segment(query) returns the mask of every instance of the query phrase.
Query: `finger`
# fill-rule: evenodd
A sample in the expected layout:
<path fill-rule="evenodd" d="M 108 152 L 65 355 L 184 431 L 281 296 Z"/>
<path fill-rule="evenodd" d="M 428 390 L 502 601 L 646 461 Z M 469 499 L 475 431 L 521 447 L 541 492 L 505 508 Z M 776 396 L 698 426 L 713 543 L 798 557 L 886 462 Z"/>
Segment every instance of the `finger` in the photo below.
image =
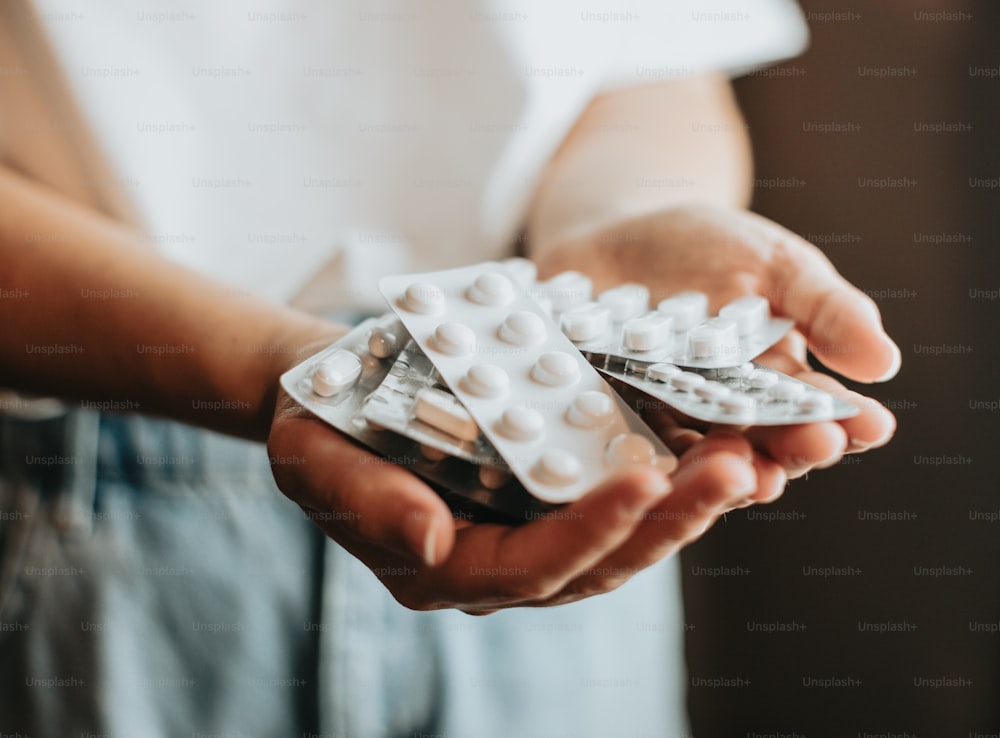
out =
<path fill-rule="evenodd" d="M 705 438 L 705 442 L 692 453 L 691 457 L 701 463 L 711 460 L 712 454 L 727 452 L 737 456 L 752 464 L 756 488 L 751 494 L 740 501 L 738 506 L 743 507 L 759 502 L 769 502 L 775 500 L 783 493 L 787 480 L 787 475 L 779 464 L 755 452 L 746 437 L 730 428 L 712 430 Z"/>
<path fill-rule="evenodd" d="M 272 434 L 271 445 L 280 455 L 280 448 L 294 449 L 294 458 L 306 458 L 306 463 L 296 465 L 282 489 L 302 506 L 327 534 L 340 542 L 346 536 L 408 556 L 432 566 L 448 557 L 454 543 L 455 529 L 450 509 L 433 490 L 405 469 L 359 448 L 339 434 L 311 419 L 297 418 L 286 421 Z"/>
<path fill-rule="evenodd" d="M 679 550 L 705 533 L 722 514 L 738 506 L 756 488 L 756 480 L 750 460 L 751 452 L 748 444 L 735 436 L 727 439 L 706 439 L 681 465 L 672 478 L 674 489 L 669 496 L 645 513 L 642 524 L 626 543 L 569 584 L 550 600 L 540 604 L 548 605 L 577 600 L 609 591 L 619 586 L 637 573 Z M 741 449 L 739 455 L 727 449 L 735 445 Z"/>
<path fill-rule="evenodd" d="M 496 526 L 479 526 L 460 532 L 454 553 L 437 569 L 423 574 L 412 584 L 443 592 L 444 599 L 467 610 L 491 609 L 501 605 L 524 604 L 549 597 L 585 569 L 592 566 L 629 538 L 647 509 L 669 493 L 671 486 L 665 475 L 655 470 L 644 468 L 624 472 L 573 504 L 554 510 L 519 528 Z"/>
<path fill-rule="evenodd" d="M 664 409 L 648 410 L 643 413 L 642 418 L 647 424 L 664 442 L 675 455 L 680 456 L 685 453 L 703 438 L 703 433 L 693 427 L 686 427 L 679 422 L 679 416 L 664 404 Z"/>
<path fill-rule="evenodd" d="M 796 378 L 842 399 L 858 407 L 861 411 L 855 416 L 838 421 L 847 435 L 848 440 L 846 452 L 851 453 L 879 447 L 886 444 L 892 437 L 896 428 L 896 420 L 894 415 L 880 403 L 873 399 L 847 389 L 833 378 L 820 372 L 800 372 Z"/>
<path fill-rule="evenodd" d="M 781 466 L 791 478 L 802 476 L 815 466 L 833 464 L 847 451 L 848 439 L 845 429 L 837 422 L 829 421 L 790 426 L 758 426 L 747 429 L 746 436 L 755 446 Z"/>
<path fill-rule="evenodd" d="M 807 343 L 803 335 L 797 330 L 793 329 L 762 354 L 754 359 L 754 361 L 771 366 L 771 359 L 779 360 L 784 367 L 795 367 L 794 370 L 784 368 L 777 366 L 772 367 L 788 374 L 808 368 L 807 353 Z"/>
<path fill-rule="evenodd" d="M 757 503 L 767 503 L 774 502 L 783 494 L 788 482 L 788 476 L 784 468 L 776 462 L 755 452 L 753 463 L 757 481 L 757 489 L 747 500 L 747 505 Z"/>
<path fill-rule="evenodd" d="M 871 299 L 840 276 L 826 257 L 815 247 L 790 232 L 776 243 L 779 255 L 776 259 L 775 307 L 781 313 L 793 319 L 806 338 L 812 351 L 830 368 L 854 380 L 867 382 L 888 381 L 898 372 L 901 362 L 901 351 L 884 331 L 877 306 Z"/>
<path fill-rule="evenodd" d="M 847 436 L 846 447 L 839 453 L 852 453 L 882 446 L 890 440 L 896 429 L 895 416 L 877 401 L 845 388 L 840 382 L 825 374 L 802 368 L 800 363 L 788 356 L 777 352 L 770 352 L 762 358 L 762 362 L 797 379 L 836 396 L 858 407 L 860 412 L 855 416 L 837 421 Z M 754 442 L 756 447 L 777 459 L 782 452 L 772 447 L 770 440 L 775 436 L 788 436 L 788 430 L 776 430 L 772 427 L 758 426 L 747 434 Z M 832 449 L 827 449 L 828 459 L 815 462 L 819 466 L 836 461 Z M 805 456 L 818 457 L 823 455 L 823 449 L 813 446 Z M 805 440 L 816 437 L 803 435 Z"/>

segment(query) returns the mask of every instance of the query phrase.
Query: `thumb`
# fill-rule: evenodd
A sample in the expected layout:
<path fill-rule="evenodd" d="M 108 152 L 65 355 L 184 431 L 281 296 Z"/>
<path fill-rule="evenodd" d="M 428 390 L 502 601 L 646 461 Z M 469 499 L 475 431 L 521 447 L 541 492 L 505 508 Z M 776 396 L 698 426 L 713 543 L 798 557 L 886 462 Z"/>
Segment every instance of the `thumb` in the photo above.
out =
<path fill-rule="evenodd" d="M 779 271 L 779 283 L 776 290 L 778 310 L 796 321 L 797 327 L 805 336 L 812 351 L 826 366 L 849 378 L 863 382 L 886 382 L 897 374 L 901 364 L 901 351 L 884 330 L 878 308 L 871 298 L 845 280 L 821 252 L 807 242 L 789 234 L 795 242 L 788 244 Z"/>

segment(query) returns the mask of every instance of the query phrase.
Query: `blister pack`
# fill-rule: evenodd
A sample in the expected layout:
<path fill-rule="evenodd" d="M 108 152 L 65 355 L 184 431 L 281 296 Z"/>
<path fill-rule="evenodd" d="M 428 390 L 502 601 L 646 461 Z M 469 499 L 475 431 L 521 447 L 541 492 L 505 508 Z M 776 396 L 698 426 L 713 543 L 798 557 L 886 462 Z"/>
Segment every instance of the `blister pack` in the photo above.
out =
<path fill-rule="evenodd" d="M 627 384 L 697 420 L 720 424 L 743 425 L 789 425 L 842 419 L 856 415 L 860 411 L 854 405 L 768 367 L 750 362 L 727 368 L 690 370 L 668 363 L 649 363 L 626 359 L 610 359 L 599 369 L 606 375 Z"/>
<path fill-rule="evenodd" d="M 416 342 L 522 484 L 533 496 L 552 504 L 574 501 L 622 466 L 641 463 L 654 464 L 668 472 L 676 467 L 676 458 L 601 377 L 504 266 L 489 263 L 440 272 L 384 278 L 380 283 L 381 292 Z"/>
<path fill-rule="evenodd" d="M 380 387 L 389 374 L 398 354 L 408 337 L 393 315 L 366 320 L 330 346 L 285 373 L 281 378 L 281 385 L 295 401 L 334 428 L 360 443 L 389 462 L 407 467 L 435 488 L 452 507 L 475 518 L 482 517 L 482 507 L 514 520 L 526 520 L 546 509 L 545 505 L 526 491 L 506 468 L 492 464 L 481 465 L 456 456 L 428 452 L 429 445 L 370 423 L 364 416 L 364 404 Z"/>
<path fill-rule="evenodd" d="M 585 356 L 597 358 L 608 356 L 652 362 L 669 362 L 683 367 L 707 369 L 738 365 L 757 357 L 782 338 L 794 326 L 791 320 L 771 317 L 768 301 L 762 296 L 744 296 L 722 307 L 716 316 L 708 316 L 708 295 L 694 291 L 682 292 L 660 301 L 655 311 L 650 309 L 648 288 L 640 284 L 626 284 L 604 291 L 595 301 L 585 301 L 559 312 L 560 328 Z"/>
<path fill-rule="evenodd" d="M 380 385 L 366 400 L 363 406 L 364 417 L 371 424 L 397 433 L 425 445 L 424 456 L 428 455 L 428 448 L 440 452 L 440 456 L 454 456 L 479 465 L 504 466 L 496 451 L 483 435 L 472 416 L 450 392 L 441 385 L 439 376 L 432 363 L 414 344 L 410 344 L 395 357 L 395 361 Z"/>

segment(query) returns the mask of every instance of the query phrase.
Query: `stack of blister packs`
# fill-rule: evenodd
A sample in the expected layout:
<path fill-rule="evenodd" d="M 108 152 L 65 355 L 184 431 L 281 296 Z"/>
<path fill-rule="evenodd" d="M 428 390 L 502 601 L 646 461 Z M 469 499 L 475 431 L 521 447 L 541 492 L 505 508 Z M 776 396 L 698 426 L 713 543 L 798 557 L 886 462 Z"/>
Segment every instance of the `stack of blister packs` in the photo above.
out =
<path fill-rule="evenodd" d="M 479 518 L 484 511 L 512 520 L 532 519 L 552 506 L 573 501 L 624 465 L 651 464 L 670 472 L 677 464 L 675 457 L 607 381 L 608 376 L 695 419 L 711 423 L 739 425 L 786 425 L 844 418 L 858 413 L 854 405 L 751 361 L 776 342 L 792 327 L 791 321 L 771 317 L 766 298 L 743 296 L 709 317 L 707 295 L 687 291 L 666 298 L 652 311 L 647 288 L 629 283 L 606 291 L 593 300 L 590 279 L 572 271 L 538 283 L 532 263 L 518 259 L 433 273 L 383 278 L 379 286 L 393 312 L 369 320 L 283 376 L 281 385 L 305 408 L 391 463 L 407 467 L 437 489 L 454 508 Z"/>

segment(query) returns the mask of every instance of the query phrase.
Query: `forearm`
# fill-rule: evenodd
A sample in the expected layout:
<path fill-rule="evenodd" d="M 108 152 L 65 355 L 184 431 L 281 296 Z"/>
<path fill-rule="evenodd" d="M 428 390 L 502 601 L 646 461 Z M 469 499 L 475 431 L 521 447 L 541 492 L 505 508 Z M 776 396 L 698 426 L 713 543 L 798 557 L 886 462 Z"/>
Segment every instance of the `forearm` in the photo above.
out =
<path fill-rule="evenodd" d="M 337 327 L 304 314 L 241 294 L 172 263 L 140 243 L 140 235 L 0 167 L 0 284 L 8 297 L 0 301 L 0 386 L 33 393 L 99 402 L 116 401 L 129 407 L 249 438 L 265 439 L 273 410 L 277 378 L 298 346 L 336 333 Z"/>
<path fill-rule="evenodd" d="M 543 172 L 527 221 L 529 249 L 536 258 L 554 244 L 560 244 L 573 234 L 649 212 L 692 203 L 747 206 L 751 188 L 751 155 L 747 131 L 727 79 L 715 75 L 676 80 L 620 90 L 603 95 L 592 102 Z"/>

